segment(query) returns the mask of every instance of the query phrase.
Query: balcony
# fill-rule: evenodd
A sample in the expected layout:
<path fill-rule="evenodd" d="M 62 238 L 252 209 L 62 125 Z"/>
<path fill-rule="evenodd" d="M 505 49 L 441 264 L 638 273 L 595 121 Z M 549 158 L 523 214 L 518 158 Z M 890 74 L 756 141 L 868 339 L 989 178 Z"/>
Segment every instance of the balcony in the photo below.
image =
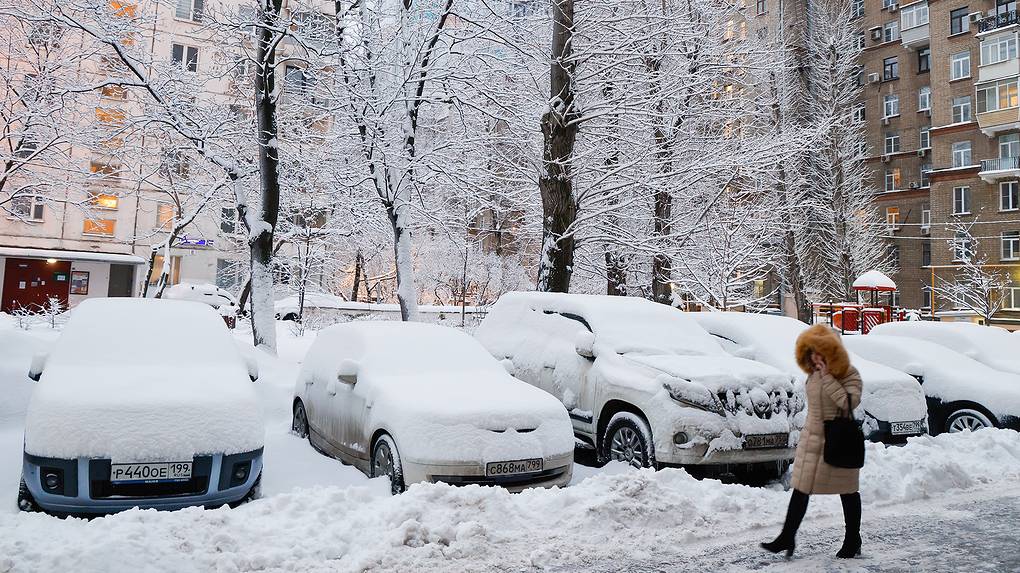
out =
<path fill-rule="evenodd" d="M 901 31 L 901 42 L 904 48 L 912 50 L 929 45 L 930 37 L 929 24 L 926 24 Z"/>
<path fill-rule="evenodd" d="M 979 128 L 984 135 L 989 137 L 993 137 L 1003 132 L 1020 129 L 1020 109 L 1015 107 L 1001 110 L 979 113 L 976 116 Z"/>
<path fill-rule="evenodd" d="M 982 160 L 979 175 L 981 179 L 988 183 L 993 183 L 998 180 L 1009 178 L 1016 178 L 1020 173 L 1020 157 L 1004 157 L 995 159 Z"/>
<path fill-rule="evenodd" d="M 978 21 L 977 26 L 979 35 L 980 34 L 1011 26 L 1018 25 L 1018 10 L 1009 11 L 991 15 Z"/>

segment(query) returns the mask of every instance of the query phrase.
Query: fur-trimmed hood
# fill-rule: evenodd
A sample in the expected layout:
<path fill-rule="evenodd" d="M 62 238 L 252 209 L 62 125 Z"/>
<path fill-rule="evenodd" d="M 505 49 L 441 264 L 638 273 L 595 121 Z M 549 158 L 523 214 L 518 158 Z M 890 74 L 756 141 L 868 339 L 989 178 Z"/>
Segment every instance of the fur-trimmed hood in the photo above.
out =
<path fill-rule="evenodd" d="M 797 364 L 809 375 L 814 371 L 810 356 L 812 351 L 820 354 L 825 358 L 829 371 L 837 380 L 846 376 L 850 369 L 850 362 L 848 354 L 836 332 L 826 325 L 817 324 L 810 327 L 798 336 L 795 349 Z"/>

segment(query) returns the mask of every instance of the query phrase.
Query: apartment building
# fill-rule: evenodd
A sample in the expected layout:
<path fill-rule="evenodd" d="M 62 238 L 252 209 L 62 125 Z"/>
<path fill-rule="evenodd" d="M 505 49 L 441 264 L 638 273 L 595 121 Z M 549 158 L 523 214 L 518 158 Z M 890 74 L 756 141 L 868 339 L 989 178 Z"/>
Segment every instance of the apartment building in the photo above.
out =
<path fill-rule="evenodd" d="M 958 275 L 961 262 L 969 256 L 1011 276 L 1013 284 L 1005 293 L 1004 309 L 995 319 L 996 324 L 1020 326 L 1020 120 L 1017 89 L 1020 62 L 1017 52 L 1018 21 L 1015 1 L 989 0 L 923 0 L 901 4 L 893 0 L 856 0 L 855 9 L 861 22 L 860 41 L 864 49 L 860 112 L 868 123 L 869 162 L 877 191 L 874 204 L 887 223 L 886 243 L 898 267 L 899 304 L 945 319 L 971 319 L 940 294 L 938 286 Z"/>

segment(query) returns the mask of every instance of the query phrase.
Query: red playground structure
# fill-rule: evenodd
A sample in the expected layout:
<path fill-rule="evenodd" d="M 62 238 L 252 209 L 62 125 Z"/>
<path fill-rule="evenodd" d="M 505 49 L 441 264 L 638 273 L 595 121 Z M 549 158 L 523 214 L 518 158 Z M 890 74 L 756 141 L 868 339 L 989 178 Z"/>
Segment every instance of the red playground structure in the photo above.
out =
<path fill-rule="evenodd" d="M 907 316 L 904 309 L 886 304 L 879 304 L 879 293 L 891 293 L 897 290 L 896 284 L 889 277 L 877 270 L 871 270 L 858 277 L 853 284 L 853 288 L 857 293 L 858 302 L 854 303 L 849 302 L 814 304 L 815 323 L 827 322 L 831 326 L 844 334 L 866 334 L 877 325 L 887 322 L 906 320 Z M 871 292 L 870 304 L 861 303 L 861 292 Z"/>

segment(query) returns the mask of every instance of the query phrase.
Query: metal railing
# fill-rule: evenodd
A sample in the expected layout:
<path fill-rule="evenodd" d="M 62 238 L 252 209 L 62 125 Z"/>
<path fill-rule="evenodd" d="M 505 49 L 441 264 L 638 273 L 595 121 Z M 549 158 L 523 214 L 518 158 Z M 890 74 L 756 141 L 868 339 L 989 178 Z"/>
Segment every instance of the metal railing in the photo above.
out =
<path fill-rule="evenodd" d="M 989 159 L 981 161 L 981 172 L 990 171 L 1013 170 L 1020 169 L 1020 157 L 1002 157 L 1004 158 Z"/>
<path fill-rule="evenodd" d="M 1018 10 L 1013 10 L 1005 12 L 979 20 L 977 25 L 979 34 L 981 33 L 1007 26 L 1018 24 Z"/>

